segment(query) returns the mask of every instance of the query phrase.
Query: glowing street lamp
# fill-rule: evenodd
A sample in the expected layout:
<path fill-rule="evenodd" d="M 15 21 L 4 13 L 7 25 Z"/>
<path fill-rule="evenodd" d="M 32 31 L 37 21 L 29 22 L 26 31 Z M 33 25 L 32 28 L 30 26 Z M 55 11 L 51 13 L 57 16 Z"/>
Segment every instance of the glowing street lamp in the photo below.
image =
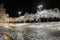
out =
<path fill-rule="evenodd" d="M 43 6 L 44 5 L 39 5 L 38 8 L 42 8 Z"/>
<path fill-rule="evenodd" d="M 38 8 L 40 11 L 41 9 L 43 6 L 44 5 L 39 5 Z"/>
<path fill-rule="evenodd" d="M 22 12 L 18 12 L 19 16 L 21 13 Z"/>
<path fill-rule="evenodd" d="M 23 13 L 19 11 L 18 13 L 20 17 L 20 14 Z"/>

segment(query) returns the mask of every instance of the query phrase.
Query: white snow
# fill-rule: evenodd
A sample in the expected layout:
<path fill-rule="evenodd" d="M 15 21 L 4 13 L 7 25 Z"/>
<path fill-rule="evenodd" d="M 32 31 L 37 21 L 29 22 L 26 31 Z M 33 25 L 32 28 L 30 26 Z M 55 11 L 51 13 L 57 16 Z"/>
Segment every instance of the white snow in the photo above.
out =
<path fill-rule="evenodd" d="M 43 18 L 44 17 L 46 18 L 53 17 L 51 18 L 58 17 L 60 18 L 60 12 L 56 12 L 52 10 L 46 10 L 38 11 L 37 9 L 37 13 L 34 15 L 38 18 Z"/>

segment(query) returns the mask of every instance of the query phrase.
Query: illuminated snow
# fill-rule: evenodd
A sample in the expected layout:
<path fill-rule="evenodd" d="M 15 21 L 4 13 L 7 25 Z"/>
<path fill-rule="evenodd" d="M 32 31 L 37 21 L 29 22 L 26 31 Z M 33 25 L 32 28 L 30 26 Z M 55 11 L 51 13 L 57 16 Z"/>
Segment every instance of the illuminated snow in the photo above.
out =
<path fill-rule="evenodd" d="M 41 11 L 37 10 L 37 13 L 35 15 L 37 19 L 45 17 L 46 18 L 53 17 L 51 18 L 57 17 L 58 18 L 59 17 L 60 19 L 60 12 L 54 12 L 56 11 L 51 9 L 47 10 L 45 9 Z"/>
<path fill-rule="evenodd" d="M 1 27 L 6 26 L 4 25 L 11 26 L 15 26 L 17 28 L 13 30 L 19 31 L 15 33 L 17 33 L 17 37 L 18 39 L 16 40 L 20 40 L 20 39 L 24 40 L 25 38 L 29 40 L 30 39 L 31 40 L 35 40 L 33 39 L 38 40 L 46 40 L 44 39 L 48 40 L 53 39 L 51 40 L 55 39 L 56 40 L 57 39 L 58 40 L 58 37 L 52 36 L 51 37 L 51 33 L 55 32 L 56 31 L 60 31 L 60 22 L 44 22 L 46 23 L 42 22 L 43 23 L 21 23 L 11 24 L 13 23 L 6 24 L 8 23 L 4 24 L 1 24 Z M 57 35 L 57 34 L 56 33 L 56 35 Z M 42 39 L 42 37 L 43 37 L 43 38 Z"/>

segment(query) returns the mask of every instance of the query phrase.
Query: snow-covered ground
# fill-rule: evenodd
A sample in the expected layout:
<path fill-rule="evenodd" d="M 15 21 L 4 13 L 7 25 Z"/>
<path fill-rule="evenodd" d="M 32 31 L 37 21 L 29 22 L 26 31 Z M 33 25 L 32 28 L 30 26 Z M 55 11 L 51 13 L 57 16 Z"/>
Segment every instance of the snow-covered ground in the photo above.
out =
<path fill-rule="evenodd" d="M 14 31 L 15 30 L 17 34 L 17 40 L 21 40 L 19 39 L 26 40 L 60 40 L 60 22 L 43 22 L 39 23 L 21 23 L 17 24 L 19 23 L 15 24 L 10 23 L 10 24 L 7 23 L 3 24 L 5 23 L 0 23 L 0 26 L 4 28 L 3 26 L 15 26 L 15 27 Z M 3 31 L 3 30 L 2 29 L 2 31 Z M 12 33 L 12 35 L 13 35 L 13 34 Z"/>

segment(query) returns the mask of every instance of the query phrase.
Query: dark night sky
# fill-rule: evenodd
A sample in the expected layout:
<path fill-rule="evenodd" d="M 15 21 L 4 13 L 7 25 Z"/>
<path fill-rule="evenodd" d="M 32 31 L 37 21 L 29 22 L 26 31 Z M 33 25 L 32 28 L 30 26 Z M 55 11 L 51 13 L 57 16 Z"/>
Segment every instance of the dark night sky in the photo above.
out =
<path fill-rule="evenodd" d="M 18 15 L 18 11 L 22 11 L 23 12 L 21 15 L 25 14 L 24 13 L 25 12 L 27 12 L 32 13 L 30 12 L 34 13 L 35 13 L 38 5 L 42 4 L 44 7 L 42 7 L 46 9 L 55 8 L 60 8 L 60 5 L 57 4 L 60 4 L 60 1 L 58 0 L 0 0 L 0 3 L 4 3 L 4 7 L 6 8 L 8 13 L 9 13 L 9 15 L 13 17 L 17 17 Z"/>

